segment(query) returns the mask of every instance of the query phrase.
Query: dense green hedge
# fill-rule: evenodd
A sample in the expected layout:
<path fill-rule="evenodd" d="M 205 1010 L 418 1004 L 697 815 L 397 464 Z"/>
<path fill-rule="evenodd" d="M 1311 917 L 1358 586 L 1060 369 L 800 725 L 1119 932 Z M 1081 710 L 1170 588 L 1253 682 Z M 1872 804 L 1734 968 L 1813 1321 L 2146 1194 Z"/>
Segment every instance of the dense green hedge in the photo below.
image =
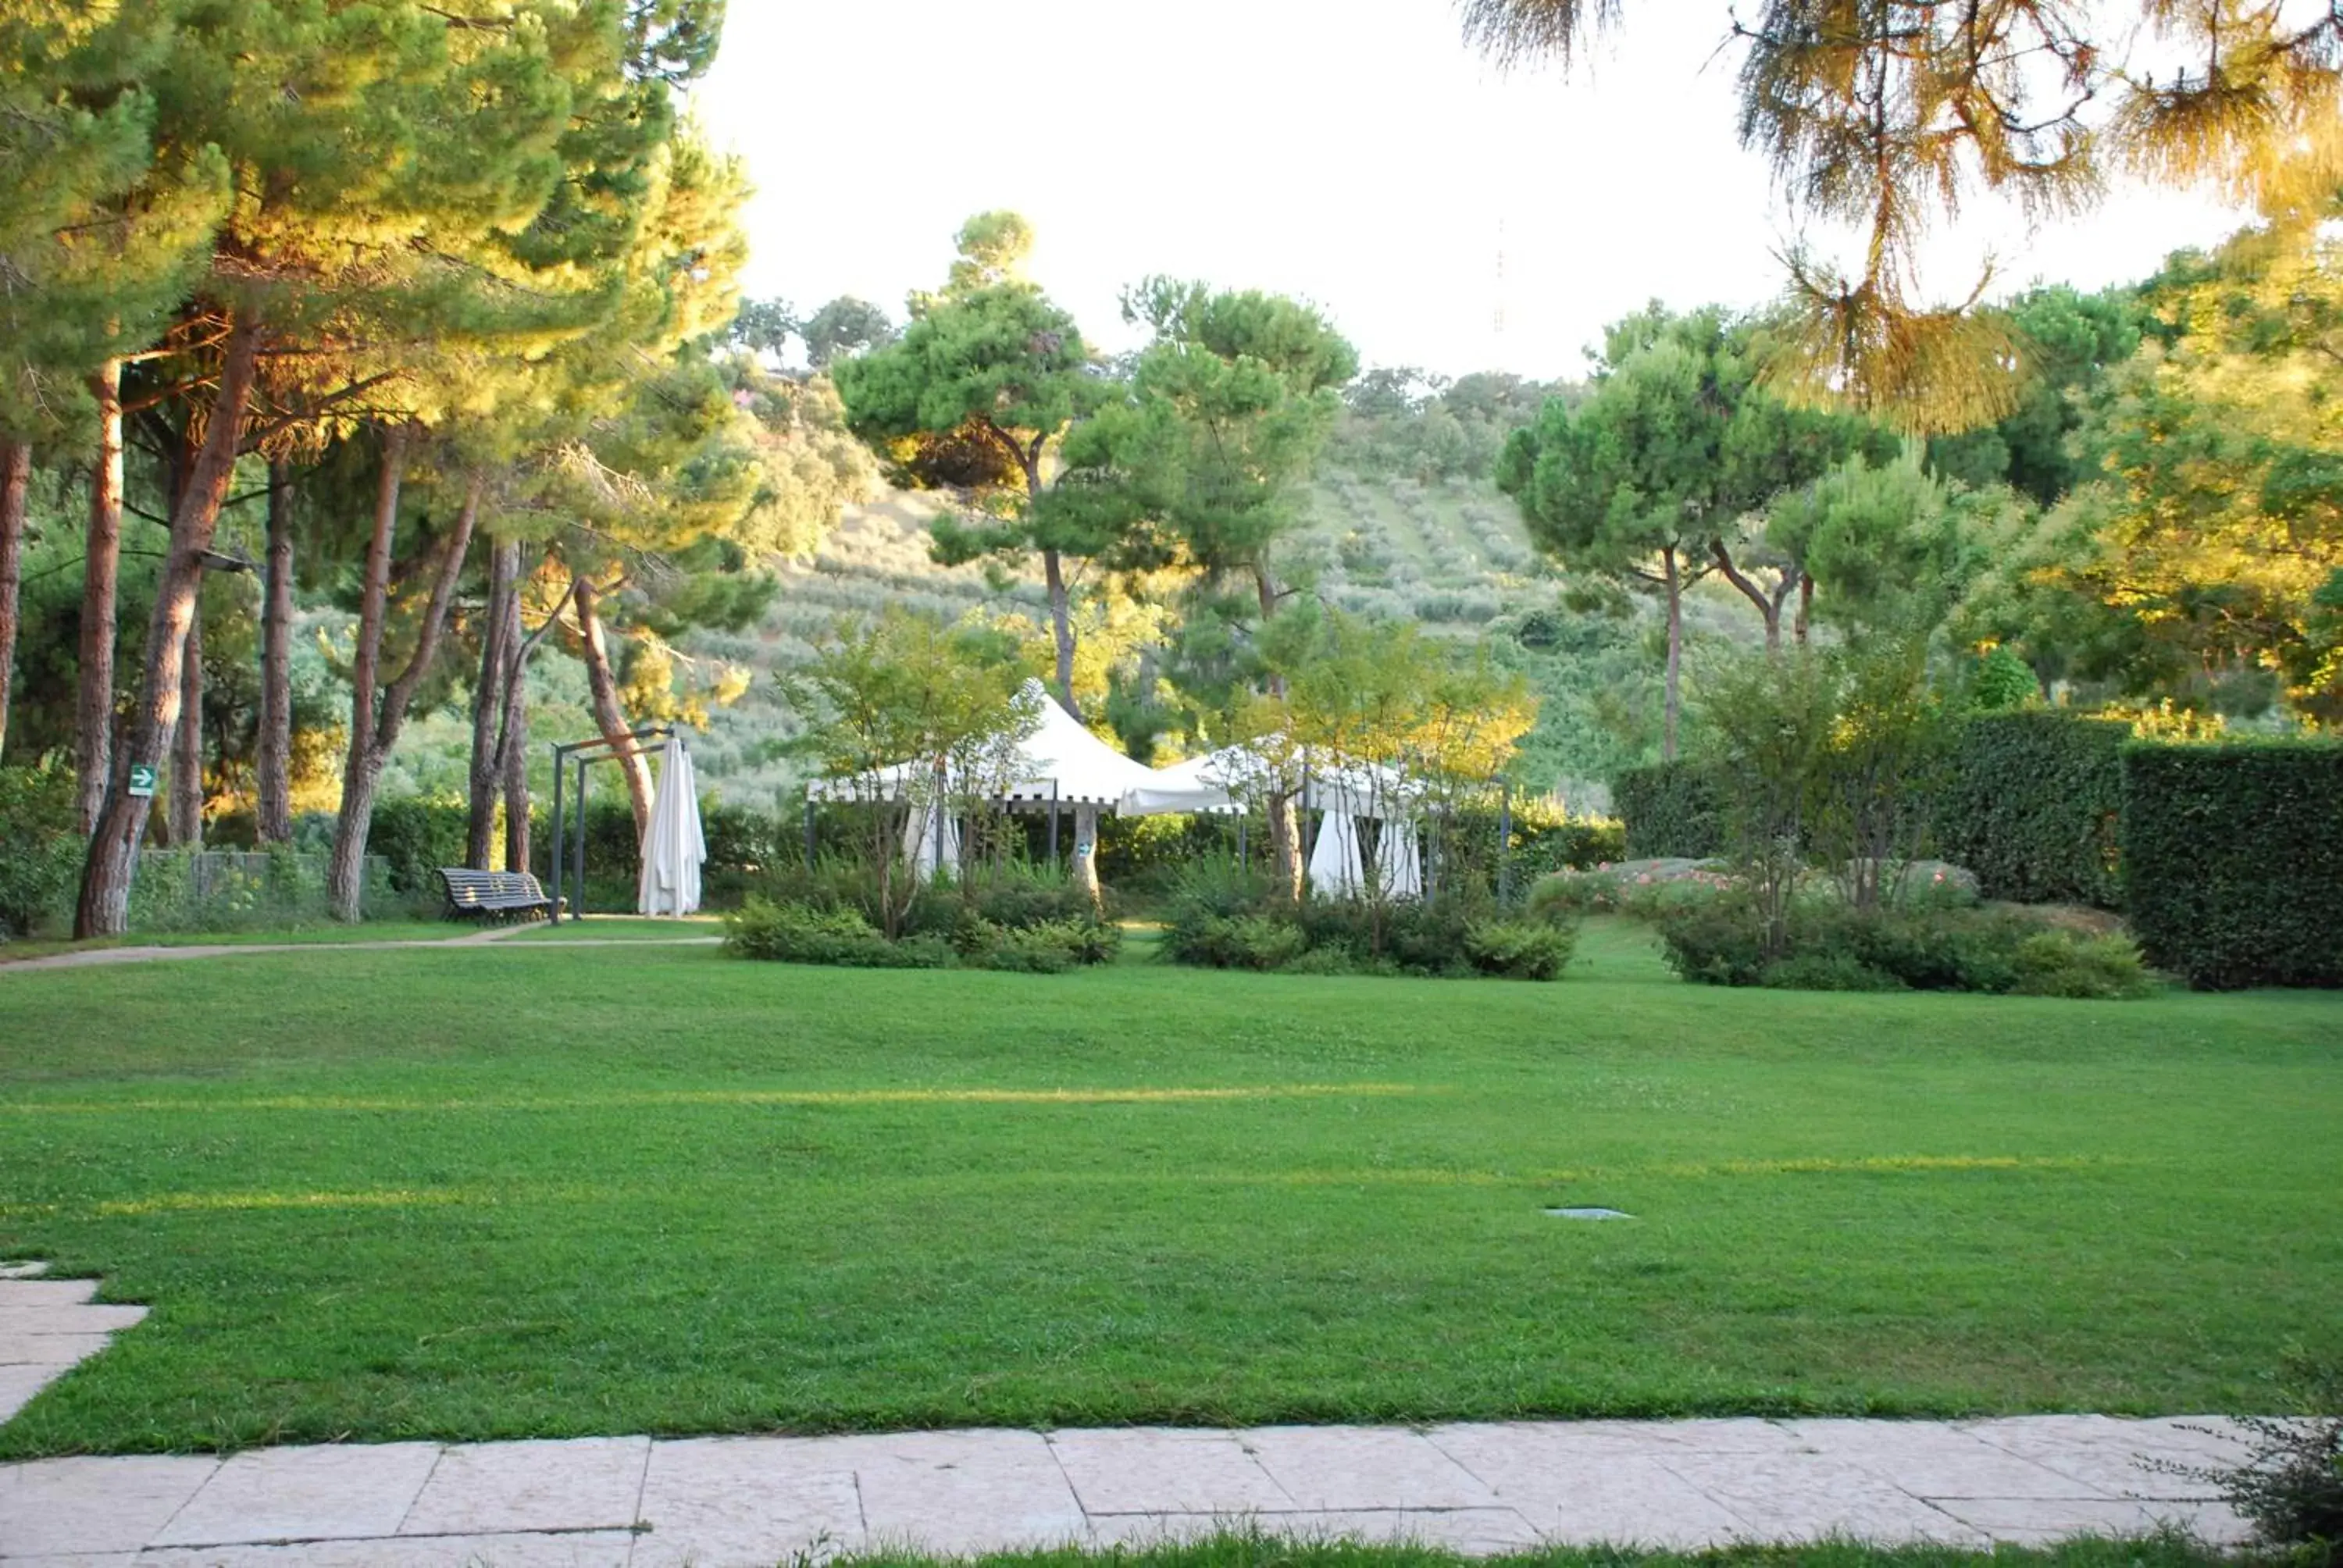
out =
<path fill-rule="evenodd" d="M 2343 742 L 2296 741 L 2207 745 L 2134 744 L 2121 753 L 2126 783 L 2121 833 L 2127 912 L 2150 961 L 2206 990 L 2268 985 L 2343 986 Z"/>
<path fill-rule="evenodd" d="M 1936 856 L 1976 873 L 1982 897 L 2031 903 L 2059 902 L 2117 908 L 2121 892 L 2117 866 L 2117 830 L 2123 795 L 2122 749 L 2131 733 L 2122 722 L 2081 719 L 2052 709 L 1979 715 L 1964 725 L 1931 809 Z"/>
<path fill-rule="evenodd" d="M 1712 763 L 1677 761 L 1624 770 L 1613 780 L 1614 807 L 1624 825 L 1624 853 L 1634 859 L 1669 857 L 1703 858 L 1722 853 L 1726 847 L 1725 782 Z"/>

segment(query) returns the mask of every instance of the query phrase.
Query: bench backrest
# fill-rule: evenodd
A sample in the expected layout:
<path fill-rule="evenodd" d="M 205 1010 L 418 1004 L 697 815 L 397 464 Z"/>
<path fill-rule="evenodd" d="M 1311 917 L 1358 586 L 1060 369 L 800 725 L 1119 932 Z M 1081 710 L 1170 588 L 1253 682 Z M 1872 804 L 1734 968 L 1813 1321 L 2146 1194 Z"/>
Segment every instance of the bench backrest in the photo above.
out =
<path fill-rule="evenodd" d="M 441 868 L 438 872 L 446 885 L 450 901 L 461 905 L 485 905 L 515 902 L 542 902 L 547 900 L 537 877 L 528 872 L 476 870 L 464 868 Z"/>

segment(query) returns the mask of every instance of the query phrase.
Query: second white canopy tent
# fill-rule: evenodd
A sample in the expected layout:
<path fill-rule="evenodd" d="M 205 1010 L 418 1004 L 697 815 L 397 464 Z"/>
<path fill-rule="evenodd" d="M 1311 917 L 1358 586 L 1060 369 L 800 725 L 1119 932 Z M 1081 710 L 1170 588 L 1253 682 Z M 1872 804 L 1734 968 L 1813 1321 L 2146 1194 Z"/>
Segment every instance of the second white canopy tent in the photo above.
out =
<path fill-rule="evenodd" d="M 1368 890 L 1370 871 L 1363 850 L 1362 818 L 1383 824 L 1373 869 L 1385 898 L 1421 898 L 1423 890 L 1421 850 L 1412 814 L 1417 791 L 1393 769 L 1353 766 L 1325 769 L 1305 769 L 1302 808 L 1321 811 L 1321 827 L 1308 863 L 1308 886 L 1319 897 L 1353 897 Z M 1128 792 L 1118 805 L 1119 815 L 1140 816 L 1181 813 L 1235 814 L 1245 809 L 1242 803 L 1275 768 L 1272 759 L 1247 747 L 1232 747 L 1151 771 L 1151 779 Z"/>

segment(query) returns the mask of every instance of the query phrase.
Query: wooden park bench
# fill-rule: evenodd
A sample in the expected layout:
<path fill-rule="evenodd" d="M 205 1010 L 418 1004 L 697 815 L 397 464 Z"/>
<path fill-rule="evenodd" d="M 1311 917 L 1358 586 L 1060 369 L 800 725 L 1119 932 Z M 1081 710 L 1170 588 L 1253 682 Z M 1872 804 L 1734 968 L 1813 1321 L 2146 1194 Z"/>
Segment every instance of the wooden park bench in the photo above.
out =
<path fill-rule="evenodd" d="M 440 868 L 437 873 L 445 884 L 449 918 L 474 914 L 492 919 L 513 917 L 526 920 L 551 914 L 552 903 L 536 877 L 528 872 L 486 871 L 459 868 Z"/>

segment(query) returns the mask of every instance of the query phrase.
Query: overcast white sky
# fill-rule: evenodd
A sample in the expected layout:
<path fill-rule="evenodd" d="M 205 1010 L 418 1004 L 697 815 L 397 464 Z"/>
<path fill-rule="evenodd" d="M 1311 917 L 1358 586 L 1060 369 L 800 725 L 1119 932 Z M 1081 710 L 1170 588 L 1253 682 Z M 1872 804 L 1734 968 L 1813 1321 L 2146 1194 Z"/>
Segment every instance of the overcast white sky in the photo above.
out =
<path fill-rule="evenodd" d="M 904 292 L 940 282 L 960 220 L 989 206 L 1021 210 L 1037 227 L 1033 275 L 1108 348 L 1132 342 L 1116 313 L 1118 290 L 1151 271 L 1299 295 L 1323 307 L 1372 364 L 1420 364 L 1451 375 L 1494 367 L 1541 377 L 1577 375 L 1604 323 L 1645 302 L 1757 304 L 1775 292 L 1791 221 L 1758 163 L 1735 146 L 1731 60 L 1712 57 L 1727 14 L 1715 0 L 1639 5 L 1587 72 L 1495 74 L 1463 47 L 1449 0 L 1190 0 L 1175 7 L 1119 0 L 1021 0 L 990 5 L 932 0 L 732 0 L 720 61 L 696 97 L 712 137 L 747 157 L 756 183 L 748 291 L 811 307 L 844 292 L 875 300 L 900 317 Z M 2030 234 L 2011 214 L 1978 207 L 1936 248 L 1929 282 L 1939 295 L 1966 295 L 1985 252 L 1998 256 L 2003 291 L 2041 279 L 2096 286 L 2144 275 L 2172 247 L 2217 240 L 2242 220 L 2207 199 L 2130 190 L 2083 218 Z"/>

